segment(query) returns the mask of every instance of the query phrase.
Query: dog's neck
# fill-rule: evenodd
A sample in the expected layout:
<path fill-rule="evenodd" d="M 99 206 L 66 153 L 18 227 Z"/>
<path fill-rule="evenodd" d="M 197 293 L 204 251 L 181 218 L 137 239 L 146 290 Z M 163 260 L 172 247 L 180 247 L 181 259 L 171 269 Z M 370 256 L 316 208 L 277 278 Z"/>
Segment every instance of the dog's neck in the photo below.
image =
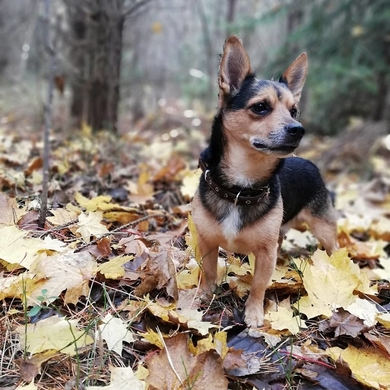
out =
<path fill-rule="evenodd" d="M 230 186 L 239 186 L 245 188 L 251 188 L 261 186 L 269 181 L 280 161 L 279 157 L 266 155 L 254 149 L 250 149 L 248 145 L 244 145 L 237 140 L 229 140 L 224 151 L 220 164 L 221 170 L 224 176 L 228 181 Z"/>

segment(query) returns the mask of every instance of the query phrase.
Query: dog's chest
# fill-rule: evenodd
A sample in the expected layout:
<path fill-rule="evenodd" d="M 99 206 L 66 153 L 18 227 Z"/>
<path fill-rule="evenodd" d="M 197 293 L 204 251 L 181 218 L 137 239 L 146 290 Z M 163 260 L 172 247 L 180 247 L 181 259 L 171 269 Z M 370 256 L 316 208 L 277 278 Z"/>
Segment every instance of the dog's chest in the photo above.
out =
<path fill-rule="evenodd" d="M 221 227 L 222 233 L 226 240 L 229 241 L 235 240 L 233 239 L 237 237 L 242 225 L 241 217 L 238 209 L 239 208 L 230 206 L 230 210 L 229 211 L 225 217 L 221 222 Z"/>

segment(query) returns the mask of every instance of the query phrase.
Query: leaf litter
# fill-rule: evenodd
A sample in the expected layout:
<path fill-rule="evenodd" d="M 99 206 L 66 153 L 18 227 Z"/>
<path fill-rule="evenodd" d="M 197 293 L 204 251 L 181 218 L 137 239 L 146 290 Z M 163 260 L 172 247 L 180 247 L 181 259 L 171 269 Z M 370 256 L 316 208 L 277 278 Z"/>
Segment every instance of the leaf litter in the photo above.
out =
<path fill-rule="evenodd" d="M 196 165 L 198 151 L 190 143 L 202 144 L 198 135 L 192 141 L 191 132 L 181 139 L 163 141 L 158 133 L 128 134 L 119 138 L 103 133 L 92 136 L 84 133 L 64 139 L 57 135 L 52 150 L 49 213 L 45 228 L 39 231 L 37 223 L 39 204 L 41 163 L 34 142 L 10 136 L 10 129 L 4 126 L 0 130 L 13 152 L 1 156 L 0 183 L 0 297 L 3 302 L 0 323 L 0 344 L 2 348 L 0 387 L 15 389 L 127 388 L 136 389 L 250 389 L 255 388 L 280 389 L 389 389 L 390 323 L 390 266 L 388 257 L 390 236 L 390 197 L 386 191 L 390 176 L 383 154 L 372 156 L 372 165 L 382 167 L 371 182 L 364 183 L 354 176 L 324 172 L 336 195 L 336 206 L 340 213 L 338 238 L 341 249 L 330 257 L 316 247 L 316 241 L 307 231 L 291 231 L 287 234 L 267 294 L 265 323 L 262 328 L 247 331 L 242 324 L 245 298 L 253 279 L 253 256 L 244 257 L 220 251 L 218 266 L 219 287 L 211 301 L 205 301 L 198 291 L 201 266 L 197 245 L 197 235 L 189 213 L 189 204 L 199 177 Z"/>

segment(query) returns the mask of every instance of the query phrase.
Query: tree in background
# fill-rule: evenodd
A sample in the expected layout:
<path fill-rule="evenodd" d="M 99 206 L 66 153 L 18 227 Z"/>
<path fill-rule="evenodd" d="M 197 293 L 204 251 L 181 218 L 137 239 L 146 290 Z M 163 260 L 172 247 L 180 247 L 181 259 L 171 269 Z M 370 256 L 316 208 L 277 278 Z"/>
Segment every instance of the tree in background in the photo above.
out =
<path fill-rule="evenodd" d="M 123 29 L 126 18 L 133 17 L 147 5 L 151 0 L 90 0 L 82 2 L 75 0 L 66 0 L 71 35 L 70 50 L 73 71 L 71 79 L 72 91 L 71 114 L 74 118 L 77 126 L 84 121 L 91 126 L 93 131 L 104 129 L 116 131 L 118 118 L 118 109 L 120 97 L 120 78 L 123 35 Z"/>
<path fill-rule="evenodd" d="M 302 13 L 300 24 L 294 24 L 280 53 L 277 62 L 286 62 L 296 55 L 297 48 L 308 51 L 310 64 L 308 82 L 309 98 L 305 118 L 316 130 L 329 134 L 335 134 L 344 128 L 350 117 L 360 117 L 375 121 L 387 120 L 390 128 L 390 22 L 390 2 L 386 0 L 318 0 L 311 2 L 301 2 L 287 5 L 280 11 L 287 11 L 287 15 Z"/>

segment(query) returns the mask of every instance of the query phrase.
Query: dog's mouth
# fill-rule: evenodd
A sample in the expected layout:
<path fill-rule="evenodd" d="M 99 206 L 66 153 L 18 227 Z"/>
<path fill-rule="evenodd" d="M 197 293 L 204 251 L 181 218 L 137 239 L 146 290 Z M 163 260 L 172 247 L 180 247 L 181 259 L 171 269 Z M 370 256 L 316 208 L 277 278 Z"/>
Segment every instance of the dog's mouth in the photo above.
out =
<path fill-rule="evenodd" d="M 250 143 L 254 148 L 262 152 L 269 154 L 276 154 L 287 155 L 293 153 L 298 146 L 298 144 L 288 144 L 273 146 L 267 145 L 258 140 L 254 140 Z"/>

